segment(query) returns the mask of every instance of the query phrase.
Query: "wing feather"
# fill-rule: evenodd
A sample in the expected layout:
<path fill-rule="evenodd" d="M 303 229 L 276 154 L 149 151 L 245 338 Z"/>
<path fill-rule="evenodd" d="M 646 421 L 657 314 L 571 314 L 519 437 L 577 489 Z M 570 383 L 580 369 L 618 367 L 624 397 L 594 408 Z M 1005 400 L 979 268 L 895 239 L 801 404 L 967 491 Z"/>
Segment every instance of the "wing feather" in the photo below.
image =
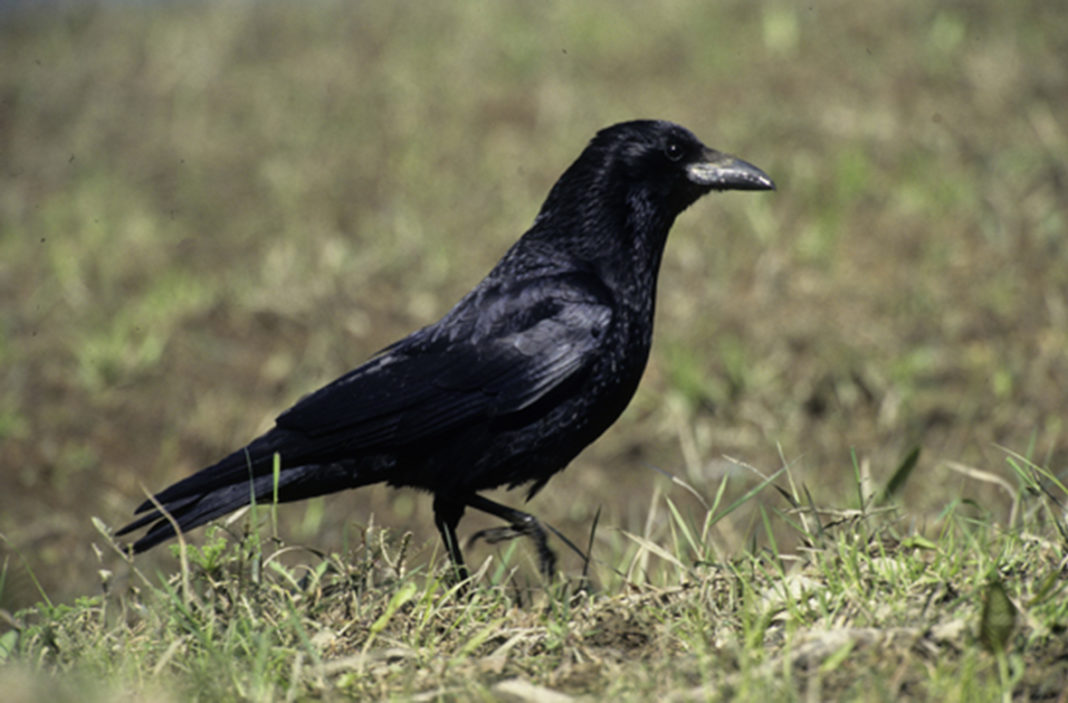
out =
<path fill-rule="evenodd" d="M 350 452 L 403 446 L 477 421 L 521 411 L 595 363 L 612 317 L 611 308 L 599 290 L 567 280 L 549 279 L 525 286 L 521 316 L 511 316 L 483 300 L 477 308 L 494 317 L 469 321 L 481 331 L 479 335 L 435 337 L 433 326 L 413 335 L 411 343 L 401 343 L 297 403 L 277 419 L 278 427 L 299 432 Z"/>

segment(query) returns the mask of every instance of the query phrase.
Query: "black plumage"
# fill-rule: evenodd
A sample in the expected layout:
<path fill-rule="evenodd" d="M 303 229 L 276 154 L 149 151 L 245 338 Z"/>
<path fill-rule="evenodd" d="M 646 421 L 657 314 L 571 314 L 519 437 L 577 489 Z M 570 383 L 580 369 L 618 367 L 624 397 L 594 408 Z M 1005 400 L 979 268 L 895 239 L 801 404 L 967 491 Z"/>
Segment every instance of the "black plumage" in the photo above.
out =
<path fill-rule="evenodd" d="M 553 572 L 554 558 L 536 518 L 486 499 L 477 492 L 497 487 L 529 485 L 529 498 L 617 419 L 632 397 L 646 365 L 651 342 L 657 276 L 668 232 L 677 215 L 709 190 L 773 190 L 772 180 L 755 166 L 704 146 L 690 131 L 666 121 L 632 121 L 602 129 L 554 185 L 531 227 L 481 282 L 440 320 L 390 345 L 366 363 L 306 397 L 278 417 L 274 428 L 215 464 L 161 491 L 155 498 L 185 532 L 256 500 L 269 500 L 274 492 L 273 455 L 281 455 L 278 500 L 291 501 L 379 482 L 428 490 L 434 495 L 435 523 L 460 574 L 466 574 L 454 530 L 467 506 L 507 520 L 510 534 L 534 537 L 544 572 Z M 136 510 L 144 515 L 119 530 L 119 535 L 149 527 L 132 548 L 138 553 L 174 536 L 174 529 L 150 500 Z"/>

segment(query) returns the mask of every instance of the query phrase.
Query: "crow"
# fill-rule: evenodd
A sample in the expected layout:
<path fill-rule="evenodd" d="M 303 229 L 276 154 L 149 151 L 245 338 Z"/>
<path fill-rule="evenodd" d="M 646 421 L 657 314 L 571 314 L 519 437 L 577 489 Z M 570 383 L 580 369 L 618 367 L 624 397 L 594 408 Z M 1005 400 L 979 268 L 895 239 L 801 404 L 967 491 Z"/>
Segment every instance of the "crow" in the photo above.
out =
<path fill-rule="evenodd" d="M 478 533 L 494 539 L 527 535 L 534 540 L 542 573 L 553 576 L 556 558 L 536 517 L 485 498 L 479 491 L 528 485 L 528 500 L 619 417 L 636 391 L 650 352 L 658 273 L 668 233 L 677 215 L 711 190 L 772 190 L 773 181 L 756 166 L 703 145 L 689 130 L 667 121 L 639 120 L 616 124 L 599 131 L 551 189 L 529 230 L 511 247 L 493 269 L 441 319 L 384 348 L 364 364 L 304 398 L 277 417 L 274 427 L 218 462 L 166 488 L 136 509 L 141 516 L 117 531 L 118 536 L 148 527 L 131 549 L 138 554 L 176 535 L 173 523 L 184 532 L 258 500 L 293 501 L 380 482 L 432 493 L 434 520 L 459 579 L 468 578 L 455 530 L 467 507 L 504 519 L 508 526 Z M 276 482 L 272 469 L 276 453 L 282 466 Z"/>

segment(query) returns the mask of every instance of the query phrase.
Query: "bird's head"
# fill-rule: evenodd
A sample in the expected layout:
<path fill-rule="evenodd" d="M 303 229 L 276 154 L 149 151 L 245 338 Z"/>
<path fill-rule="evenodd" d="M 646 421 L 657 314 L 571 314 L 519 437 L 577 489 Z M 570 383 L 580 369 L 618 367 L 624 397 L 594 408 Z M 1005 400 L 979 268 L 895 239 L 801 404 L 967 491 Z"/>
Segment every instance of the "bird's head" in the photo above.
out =
<path fill-rule="evenodd" d="M 713 190 L 773 190 L 775 184 L 762 170 L 747 162 L 706 146 L 689 130 L 669 121 L 639 120 L 617 124 L 602 130 L 594 137 L 580 161 L 588 155 L 590 163 L 598 163 L 600 170 L 631 190 L 644 190 L 670 210 L 669 216 L 674 217 L 701 196 Z"/>
<path fill-rule="evenodd" d="M 771 179 L 754 165 L 706 146 L 689 130 L 671 122 L 654 120 L 639 120 L 616 124 L 599 131 L 582 153 L 554 185 L 535 223 L 536 236 L 550 237 L 588 255 L 606 247 L 617 250 L 620 235 L 625 232 L 641 241 L 654 260 L 658 260 L 667 233 L 676 216 L 703 195 L 713 190 L 772 190 L 775 186 Z"/>

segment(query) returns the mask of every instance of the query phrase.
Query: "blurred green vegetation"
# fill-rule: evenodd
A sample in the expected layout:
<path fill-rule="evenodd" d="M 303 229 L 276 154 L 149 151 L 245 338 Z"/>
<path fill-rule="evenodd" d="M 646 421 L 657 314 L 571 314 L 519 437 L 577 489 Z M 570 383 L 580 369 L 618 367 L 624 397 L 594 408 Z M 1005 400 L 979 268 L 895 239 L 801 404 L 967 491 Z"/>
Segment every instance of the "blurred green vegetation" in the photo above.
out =
<path fill-rule="evenodd" d="M 0 530 L 7 573 L 0 605 L 11 608 L 40 598 L 12 552 L 27 560 L 53 599 L 94 589 L 90 515 L 120 525 L 143 497 L 242 444 L 297 398 L 449 308 L 528 226 L 550 185 L 598 128 L 626 118 L 661 117 L 684 123 L 708 143 L 759 164 L 777 181 L 777 193 L 711 195 L 678 219 L 663 265 L 656 344 L 643 387 L 620 424 L 553 481 L 529 507 L 577 539 L 600 505 L 601 525 L 641 532 L 658 466 L 709 492 L 732 466 L 724 454 L 771 473 L 785 462 L 822 502 L 851 501 L 854 451 L 865 471 L 885 482 L 915 445 L 924 449 L 902 501 L 919 520 L 964 497 L 996 518 L 1010 508 L 1004 491 L 945 468 L 950 461 L 1012 479 L 1002 446 L 1026 453 L 1062 477 L 1068 454 L 1068 242 L 1068 15 L 1054 3 L 974 1 L 869 5 L 823 0 L 812 3 L 342 3 L 134 3 L 25 6 L 0 13 L 0 163 Z M 290 538 L 334 550 L 369 519 L 432 536 L 427 497 L 375 487 L 280 511 Z M 741 510 L 732 531 L 741 544 L 759 530 Z M 741 471 L 731 490 L 744 491 L 760 479 Z"/>

